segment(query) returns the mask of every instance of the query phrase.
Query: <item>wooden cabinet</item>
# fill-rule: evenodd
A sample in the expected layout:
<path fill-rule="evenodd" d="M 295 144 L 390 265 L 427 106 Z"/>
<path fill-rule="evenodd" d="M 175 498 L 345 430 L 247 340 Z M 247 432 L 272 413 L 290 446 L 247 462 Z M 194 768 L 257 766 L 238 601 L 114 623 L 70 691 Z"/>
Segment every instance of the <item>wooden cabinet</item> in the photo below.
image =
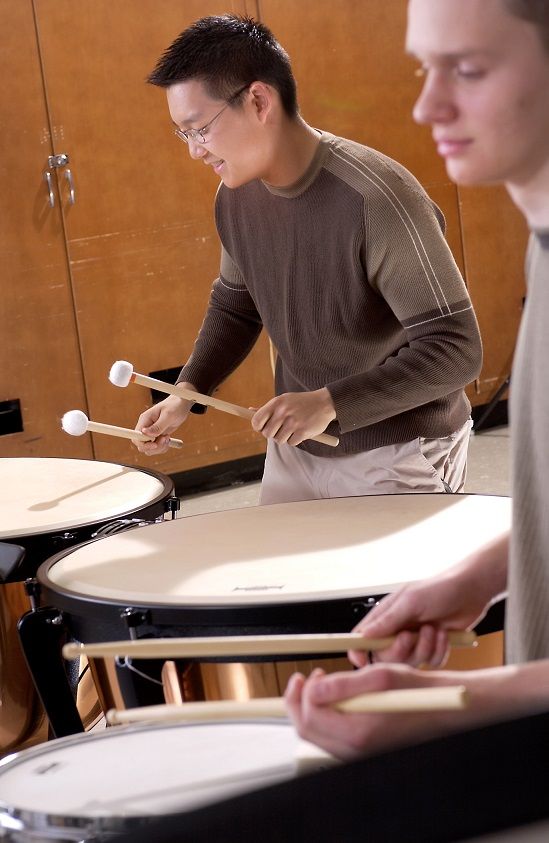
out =
<path fill-rule="evenodd" d="M 0 68 L 6 81 L 0 94 L 3 119 L 0 167 L 2 172 L 0 250 L 2 265 L 0 427 L 14 401 L 19 400 L 24 430 L 0 434 L 0 456 L 66 456 L 140 463 L 171 473 L 260 453 L 265 443 L 243 420 L 210 410 L 205 416 L 191 418 L 181 431 L 185 448 L 148 461 L 123 440 L 97 435 L 72 438 L 60 431 L 60 418 L 68 409 L 82 409 L 94 421 L 130 427 L 150 401 L 150 393 L 137 385 L 117 390 L 106 379 L 112 361 L 125 358 L 142 374 L 181 366 L 192 347 L 219 264 L 219 248 L 213 220 L 213 200 L 218 181 L 210 169 L 191 161 L 184 146 L 173 137 L 163 92 L 143 82 L 161 52 L 189 22 L 206 14 L 233 11 L 262 17 L 291 55 L 302 113 L 308 123 L 376 147 L 409 167 L 443 209 L 448 221 L 448 240 L 467 281 L 479 317 L 485 346 L 485 364 L 479 381 L 469 389 L 473 403 L 486 403 L 508 374 L 522 303 L 526 227 L 502 189 L 461 190 L 450 182 L 426 129 L 415 126 L 410 113 L 420 85 L 403 50 L 406 0 L 224 0 L 166 0 L 161 4 L 146 0 L 5 0 L 0 6 Z M 246 406 L 260 404 L 273 393 L 267 340 L 263 337 L 247 361 L 223 386 L 219 396 Z M 64 153 L 69 161 L 55 168 L 48 158 Z M 44 175 L 50 173 L 51 195 Z"/>
<path fill-rule="evenodd" d="M 83 409 L 91 420 L 131 427 L 151 401 L 150 391 L 134 385 L 121 391 L 108 382 L 108 370 L 115 359 L 128 359 L 137 371 L 145 373 L 182 366 L 192 348 L 219 265 L 220 252 L 213 220 L 213 201 L 218 181 L 210 169 L 190 161 L 186 147 L 174 138 L 163 92 L 143 81 L 163 50 L 184 27 L 205 13 L 247 12 L 245 2 L 166 1 L 160 6 L 152 0 L 116 0 L 6 0 L 2 5 L 3 26 L 2 71 L 15 85 L 3 86 L 2 103 L 8 129 L 2 163 L 7 190 L 0 197 L 2 216 L 9 223 L 1 229 L 0 251 L 5 266 L 2 324 L 2 383 L 0 401 L 20 399 L 24 430 L 0 436 L 0 456 L 75 456 L 138 463 L 170 472 L 262 452 L 265 441 L 243 420 L 210 410 L 204 417 L 192 417 L 183 430 L 185 448 L 151 461 L 141 455 L 125 440 L 99 435 L 71 438 L 60 430 L 60 417 L 69 409 Z M 247 406 L 264 402 L 272 395 L 272 376 L 267 342 L 263 338 L 245 364 L 220 390 L 219 397 Z M 48 167 L 48 156 L 67 154 L 68 164 Z M 50 170 L 53 208 L 43 174 Z"/>

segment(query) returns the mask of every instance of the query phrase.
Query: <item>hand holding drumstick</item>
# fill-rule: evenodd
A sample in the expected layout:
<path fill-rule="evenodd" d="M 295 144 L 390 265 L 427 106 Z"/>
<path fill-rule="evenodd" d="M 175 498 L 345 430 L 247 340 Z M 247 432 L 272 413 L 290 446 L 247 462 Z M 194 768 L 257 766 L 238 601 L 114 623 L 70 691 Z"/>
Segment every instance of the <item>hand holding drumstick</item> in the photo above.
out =
<path fill-rule="evenodd" d="M 180 383 L 175 386 L 135 372 L 131 363 L 124 361 L 116 361 L 111 368 L 109 378 L 115 386 L 126 387 L 131 382 L 167 393 L 170 397 L 141 414 L 137 424 L 138 429 L 155 439 L 155 444 L 137 444 L 138 449 L 148 454 L 159 453 L 166 449 L 166 441 L 163 436 L 172 432 L 186 419 L 193 403 L 199 403 L 227 413 L 251 420 L 253 427 L 280 442 L 288 442 L 294 446 L 306 437 L 335 448 L 339 441 L 336 437 L 316 431 L 318 427 L 321 431 L 336 415 L 326 389 L 307 393 L 293 393 L 275 398 L 258 410 L 242 407 L 220 399 L 197 392 L 192 384 Z M 301 434 L 287 428 L 287 414 L 292 414 L 299 419 Z M 307 417 L 314 417 L 314 421 L 306 422 Z"/>
<path fill-rule="evenodd" d="M 149 442 L 151 441 L 150 437 L 139 431 L 107 424 L 90 421 L 86 415 L 81 411 L 77 410 L 72 410 L 64 414 L 61 421 L 62 429 L 67 433 L 74 436 L 80 436 L 87 432 L 97 433 L 115 436 L 130 439 L 134 441 Z M 181 448 L 183 444 L 182 440 L 168 438 L 167 443 L 167 447 L 177 448 Z"/>

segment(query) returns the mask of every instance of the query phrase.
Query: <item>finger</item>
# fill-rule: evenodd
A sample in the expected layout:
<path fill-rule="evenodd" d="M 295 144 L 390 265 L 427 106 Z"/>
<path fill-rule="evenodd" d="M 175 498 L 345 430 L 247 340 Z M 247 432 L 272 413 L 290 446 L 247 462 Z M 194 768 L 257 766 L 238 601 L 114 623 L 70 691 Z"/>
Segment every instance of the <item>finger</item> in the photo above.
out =
<path fill-rule="evenodd" d="M 449 656 L 449 646 L 447 634 L 445 630 L 438 629 L 436 633 L 436 639 L 433 654 L 428 666 L 434 668 L 438 668 L 443 667 Z"/>
<path fill-rule="evenodd" d="M 430 625 L 424 625 L 418 632 L 416 637 L 414 650 L 407 662 L 413 666 L 429 665 L 434 654 L 436 643 L 436 631 L 434 627 Z"/>
<path fill-rule="evenodd" d="M 369 655 L 363 651 L 349 651 L 348 655 L 350 662 L 358 668 L 366 666 L 371 662 L 398 663 L 416 664 L 414 654 L 417 638 L 416 634 L 405 630 L 398 634 L 391 646 L 382 651 L 378 651 Z"/>

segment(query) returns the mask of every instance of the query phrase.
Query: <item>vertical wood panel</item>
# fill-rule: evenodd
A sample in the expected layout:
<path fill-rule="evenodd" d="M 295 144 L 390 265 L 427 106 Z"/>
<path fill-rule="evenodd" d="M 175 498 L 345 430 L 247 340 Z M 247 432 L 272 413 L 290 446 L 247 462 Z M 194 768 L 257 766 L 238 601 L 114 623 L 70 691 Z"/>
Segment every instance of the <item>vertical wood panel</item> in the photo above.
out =
<path fill-rule="evenodd" d="M 86 409 L 71 290 L 68 273 L 58 195 L 55 191 L 55 208 L 49 207 L 43 175 L 52 146 L 44 99 L 31 0 L 3 0 L 0 9 L 0 72 L 2 79 L 0 130 L 0 219 L 0 261 L 2 268 L 2 294 L 0 302 L 0 402 L 20 398 L 24 431 L 0 436 L 0 456 L 45 456 L 92 457 L 90 437 L 71 438 L 61 431 L 59 421 L 62 414 L 73 405 Z"/>

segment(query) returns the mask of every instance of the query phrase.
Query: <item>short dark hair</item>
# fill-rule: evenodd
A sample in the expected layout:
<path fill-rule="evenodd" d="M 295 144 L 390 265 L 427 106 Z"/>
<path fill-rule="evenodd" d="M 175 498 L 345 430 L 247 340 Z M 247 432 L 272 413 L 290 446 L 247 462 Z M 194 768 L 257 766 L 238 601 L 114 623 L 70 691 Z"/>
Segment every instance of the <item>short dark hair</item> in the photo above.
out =
<path fill-rule="evenodd" d="M 181 33 L 162 55 L 147 80 L 151 84 L 166 88 L 178 83 L 195 79 L 203 82 L 210 96 L 230 101 L 235 91 L 258 80 L 267 83 L 278 91 L 284 111 L 291 117 L 295 117 L 298 112 L 296 85 L 288 55 L 267 27 L 251 18 L 228 14 L 220 16 L 210 16 L 199 19 Z"/>
<path fill-rule="evenodd" d="M 540 32 L 540 36 L 545 47 L 549 52 L 549 0 L 504 0 L 504 4 L 508 12 L 514 16 L 525 20 L 537 27 Z"/>

